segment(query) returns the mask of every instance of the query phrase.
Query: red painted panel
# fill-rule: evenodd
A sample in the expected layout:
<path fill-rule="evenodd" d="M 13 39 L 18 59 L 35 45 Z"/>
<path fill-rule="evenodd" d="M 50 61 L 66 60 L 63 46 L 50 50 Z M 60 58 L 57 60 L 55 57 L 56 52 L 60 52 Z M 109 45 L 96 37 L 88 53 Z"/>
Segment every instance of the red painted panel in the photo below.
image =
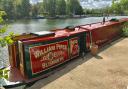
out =
<path fill-rule="evenodd" d="M 79 38 L 77 37 L 73 38 L 72 38 L 68 41 L 70 41 L 70 56 L 71 58 L 75 58 L 75 57 L 79 56 L 79 43 L 78 42 Z"/>
<path fill-rule="evenodd" d="M 32 47 L 29 49 L 30 55 L 31 67 L 33 75 L 34 74 L 39 73 L 52 67 L 57 66 L 57 65 L 62 63 L 68 60 L 69 59 L 68 46 L 68 42 L 66 39 L 65 41 L 57 42 L 58 43 L 53 43 L 45 45 L 40 46 Z"/>
<path fill-rule="evenodd" d="M 100 46 L 100 45 L 104 44 L 104 43 L 112 40 L 121 34 L 121 30 L 120 27 L 121 25 L 117 23 L 116 25 L 111 25 L 110 27 L 110 25 L 106 27 L 99 28 L 92 30 L 92 39 L 93 43 L 94 43 Z"/>
<path fill-rule="evenodd" d="M 110 42 L 115 38 L 119 36 L 120 36 L 121 32 L 121 25 L 123 21 L 115 22 L 108 21 L 103 24 L 101 23 L 96 23 L 88 25 L 84 25 L 80 26 L 82 28 L 80 29 L 85 29 L 87 32 L 88 33 L 92 32 L 90 33 L 92 34 L 86 35 L 86 42 L 87 48 L 89 48 L 89 44 L 92 45 L 90 44 L 92 41 L 92 44 L 97 44 L 98 46 L 102 46 L 104 43 L 109 42 Z"/>

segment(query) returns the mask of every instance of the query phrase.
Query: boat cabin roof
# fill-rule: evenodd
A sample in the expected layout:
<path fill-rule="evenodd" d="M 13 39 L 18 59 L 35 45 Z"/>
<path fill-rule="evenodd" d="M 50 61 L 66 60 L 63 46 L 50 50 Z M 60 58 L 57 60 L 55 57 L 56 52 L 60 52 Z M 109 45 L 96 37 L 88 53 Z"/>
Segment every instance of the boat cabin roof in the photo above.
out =
<path fill-rule="evenodd" d="M 119 20 L 118 22 L 112 21 L 106 21 L 105 23 L 101 22 L 89 24 L 85 25 L 81 25 L 80 28 L 82 28 L 86 30 L 91 30 L 104 27 L 113 25 L 121 23 L 120 22 Z"/>

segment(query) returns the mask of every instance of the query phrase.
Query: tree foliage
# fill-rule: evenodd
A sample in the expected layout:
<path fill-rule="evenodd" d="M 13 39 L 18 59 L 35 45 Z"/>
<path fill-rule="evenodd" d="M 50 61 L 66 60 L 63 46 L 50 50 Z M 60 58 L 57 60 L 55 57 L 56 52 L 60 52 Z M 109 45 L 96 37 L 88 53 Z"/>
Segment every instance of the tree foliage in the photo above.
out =
<path fill-rule="evenodd" d="M 67 13 L 70 15 L 82 15 L 83 14 L 83 10 L 78 0 L 67 0 Z"/>
<path fill-rule="evenodd" d="M 5 68 L 6 69 L 0 69 L 0 79 L 4 78 L 7 79 L 8 79 L 9 75 L 8 76 L 9 72 L 9 69 Z"/>
<path fill-rule="evenodd" d="M 39 9 L 37 5 L 32 5 L 31 8 L 31 15 L 32 17 L 36 17 L 38 14 L 38 9 Z"/>
<path fill-rule="evenodd" d="M 128 0 L 121 0 L 117 2 L 118 1 L 113 0 L 111 8 L 111 12 L 118 15 L 128 15 Z"/>
<path fill-rule="evenodd" d="M 30 6 L 29 0 L 16 0 L 20 2 L 15 2 L 17 12 L 16 10 L 15 13 L 16 11 L 17 15 L 18 17 L 18 13 L 20 18 L 25 18 L 29 17 L 30 10 L 31 4 Z"/>
<path fill-rule="evenodd" d="M 30 18 L 31 16 L 34 17 L 35 17 L 43 13 L 46 16 L 50 17 L 54 17 L 62 15 L 62 16 L 71 15 L 71 16 L 76 15 L 82 15 L 83 13 L 83 9 L 80 4 L 79 1 L 80 0 L 43 0 L 43 2 L 39 2 L 36 4 L 30 4 L 30 1 L 28 0 L 1 0 L 0 3 L 0 10 L 5 10 L 3 11 L 7 12 L 7 18 L 12 19 Z"/>
<path fill-rule="evenodd" d="M 65 0 L 57 0 L 56 13 L 58 15 L 66 15 L 66 4 Z"/>
<path fill-rule="evenodd" d="M 79 1 L 81 0 L 41 0 L 44 2 L 39 2 L 36 4 L 30 4 L 30 0 L 1 0 L 0 3 L 0 10 L 2 10 L 6 12 L 7 13 L 6 18 L 13 19 L 30 18 L 31 16 L 34 17 L 38 17 L 36 16 L 44 14 L 42 15 L 46 16 L 51 17 L 62 16 L 60 15 L 65 16 L 70 16 L 79 15 L 83 15 L 84 13 L 82 6 L 81 6 Z M 100 14 L 98 15 L 106 14 L 123 15 L 128 15 L 128 0 L 112 0 L 112 5 L 110 6 L 105 7 L 107 8 L 93 9 L 85 9 L 85 13 L 87 14 L 94 15 L 98 16 L 96 15 Z"/>
<path fill-rule="evenodd" d="M 29 0 L 1 0 L 0 3 L 0 10 L 2 10 L 6 12 L 7 13 L 7 17 L 10 19 L 24 18 L 29 17 L 30 10 L 30 6 L 31 6 L 29 2 Z"/>
<path fill-rule="evenodd" d="M 43 7 L 44 11 L 43 9 L 44 13 L 48 13 L 45 15 L 52 17 L 54 17 L 56 14 L 56 0 L 44 0 L 43 3 Z"/>
<path fill-rule="evenodd" d="M 122 28 L 123 34 L 126 38 L 127 36 L 128 38 L 128 22 L 125 22 L 123 25 L 123 30 Z"/>
<path fill-rule="evenodd" d="M 91 15 L 89 16 L 94 16 L 92 15 L 97 16 L 102 16 L 103 14 L 106 15 L 126 15 L 127 17 L 128 13 L 128 0 L 112 0 L 112 2 L 111 6 L 108 6 L 104 8 L 94 9 L 85 9 L 85 13 Z"/>
<path fill-rule="evenodd" d="M 6 15 L 7 14 L 3 11 L 0 11 L 0 47 L 3 47 L 7 45 L 8 44 L 12 44 L 13 42 L 14 41 L 10 38 L 15 34 L 11 33 L 10 32 L 9 36 L 2 35 L 6 32 L 7 27 L 7 23 L 6 25 L 2 17 Z"/>
<path fill-rule="evenodd" d="M 44 0 L 43 3 L 43 9 L 45 10 L 43 10 L 45 14 L 45 15 L 53 17 L 57 15 L 79 15 L 83 14 L 83 10 L 78 0 Z"/>

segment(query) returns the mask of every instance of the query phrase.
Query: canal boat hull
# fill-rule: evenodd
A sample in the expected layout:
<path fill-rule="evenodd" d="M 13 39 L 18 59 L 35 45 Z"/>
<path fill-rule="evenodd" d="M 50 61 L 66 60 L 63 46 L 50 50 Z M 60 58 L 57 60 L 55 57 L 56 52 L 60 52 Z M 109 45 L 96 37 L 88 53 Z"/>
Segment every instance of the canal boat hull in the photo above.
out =
<path fill-rule="evenodd" d="M 94 45 L 98 47 L 99 48 L 103 46 L 107 43 L 109 43 L 119 36 L 121 36 L 122 31 L 121 31 L 123 23 L 128 21 L 128 19 L 121 19 L 118 21 L 106 21 L 105 23 L 99 22 L 101 23 L 97 23 L 82 25 L 71 28 L 66 28 L 57 30 L 53 30 L 49 32 L 44 31 L 46 32 L 41 32 L 44 34 L 43 35 L 32 33 L 28 34 L 24 34 L 17 37 L 17 36 L 13 38 L 15 40 L 14 44 L 10 45 L 9 46 L 9 50 L 10 70 L 10 75 L 13 75 L 9 78 L 10 80 L 8 81 L 16 82 L 20 82 L 17 84 L 9 85 L 5 85 L 5 87 L 16 85 L 32 83 L 33 82 L 46 77 L 50 75 L 57 70 L 67 63 L 67 62 L 72 60 L 78 57 L 80 57 L 84 54 L 85 54 L 92 49 L 90 48 Z"/>

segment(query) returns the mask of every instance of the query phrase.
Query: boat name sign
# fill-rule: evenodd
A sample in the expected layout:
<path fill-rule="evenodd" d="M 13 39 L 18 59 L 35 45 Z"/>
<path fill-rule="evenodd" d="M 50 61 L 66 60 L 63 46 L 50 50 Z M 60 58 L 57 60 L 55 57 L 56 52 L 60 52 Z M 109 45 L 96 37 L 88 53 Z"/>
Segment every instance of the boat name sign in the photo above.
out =
<path fill-rule="evenodd" d="M 30 54 L 30 58 L 31 64 L 32 74 L 35 74 L 46 70 L 57 65 L 58 64 L 60 64 L 69 59 L 69 55 L 67 54 L 69 54 L 68 49 L 68 42 L 66 39 L 65 41 L 57 42 L 58 43 L 53 43 L 45 45 L 38 46 L 32 47 L 29 49 Z"/>

